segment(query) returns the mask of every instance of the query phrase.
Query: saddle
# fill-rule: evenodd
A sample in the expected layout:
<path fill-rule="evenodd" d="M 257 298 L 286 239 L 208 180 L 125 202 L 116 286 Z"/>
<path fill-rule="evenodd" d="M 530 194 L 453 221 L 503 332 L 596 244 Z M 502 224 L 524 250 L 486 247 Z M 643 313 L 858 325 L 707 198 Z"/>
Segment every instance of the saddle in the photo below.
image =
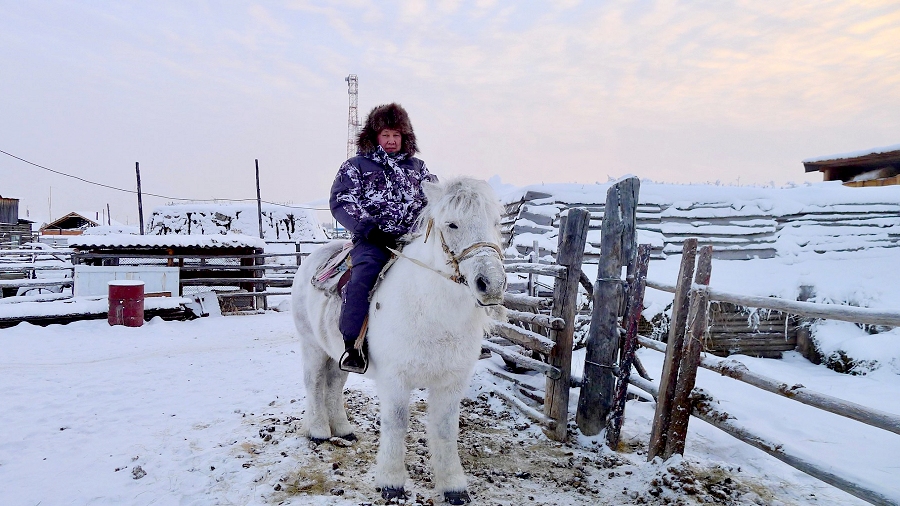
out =
<path fill-rule="evenodd" d="M 342 248 L 338 250 L 325 262 L 317 268 L 311 280 L 312 285 L 316 288 L 324 291 L 329 295 L 340 298 L 342 290 L 350 279 L 352 265 L 350 254 L 353 244 L 348 241 Z M 383 268 L 369 294 L 370 301 L 387 272 L 397 259 L 397 255 L 393 255 Z"/>

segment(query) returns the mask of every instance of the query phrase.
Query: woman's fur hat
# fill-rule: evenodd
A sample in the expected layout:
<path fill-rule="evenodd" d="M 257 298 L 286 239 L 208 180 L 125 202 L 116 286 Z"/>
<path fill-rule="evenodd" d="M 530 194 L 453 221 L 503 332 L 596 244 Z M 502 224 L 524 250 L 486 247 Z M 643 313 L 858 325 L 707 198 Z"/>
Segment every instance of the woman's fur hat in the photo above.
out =
<path fill-rule="evenodd" d="M 385 129 L 398 130 L 402 135 L 402 143 L 400 151 L 410 157 L 414 156 L 418 151 L 415 134 L 407 113 L 403 107 L 395 103 L 377 106 L 370 111 L 365 124 L 359 135 L 357 142 L 358 151 L 362 154 L 368 154 L 374 152 L 378 146 L 378 134 Z"/>

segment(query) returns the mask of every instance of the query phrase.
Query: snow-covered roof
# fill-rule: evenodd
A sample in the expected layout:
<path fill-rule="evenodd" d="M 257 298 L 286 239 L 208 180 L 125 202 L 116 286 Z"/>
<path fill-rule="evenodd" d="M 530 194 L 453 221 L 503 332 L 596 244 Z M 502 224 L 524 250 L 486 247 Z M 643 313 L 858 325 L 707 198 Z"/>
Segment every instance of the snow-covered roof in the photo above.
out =
<path fill-rule="evenodd" d="M 838 160 L 856 158 L 869 155 L 887 153 L 895 151 L 900 151 L 900 144 L 888 145 L 890 146 L 877 147 L 868 149 L 836 154 L 815 157 L 802 160 L 802 163 L 813 163 L 834 160 Z"/>
<path fill-rule="evenodd" d="M 214 235 L 145 235 L 118 234 L 114 235 L 83 235 L 70 237 L 68 242 L 69 246 L 74 248 L 95 247 L 172 247 L 195 248 L 219 248 L 223 247 L 234 248 L 242 247 L 265 248 L 266 244 L 263 240 L 251 236 L 232 234 L 224 235 L 220 234 Z"/>

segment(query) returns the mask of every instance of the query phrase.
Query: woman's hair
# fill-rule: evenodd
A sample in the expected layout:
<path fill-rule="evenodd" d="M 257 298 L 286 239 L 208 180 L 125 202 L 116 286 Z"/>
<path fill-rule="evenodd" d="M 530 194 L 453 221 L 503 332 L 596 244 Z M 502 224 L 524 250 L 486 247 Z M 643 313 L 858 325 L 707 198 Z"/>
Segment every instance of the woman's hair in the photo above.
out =
<path fill-rule="evenodd" d="M 407 113 L 403 107 L 395 103 L 376 106 L 371 110 L 367 117 L 365 124 L 357 139 L 357 146 L 360 154 L 368 154 L 377 150 L 379 133 L 385 129 L 397 130 L 402 136 L 402 143 L 400 151 L 410 157 L 414 156 L 418 151 L 415 134 Z"/>

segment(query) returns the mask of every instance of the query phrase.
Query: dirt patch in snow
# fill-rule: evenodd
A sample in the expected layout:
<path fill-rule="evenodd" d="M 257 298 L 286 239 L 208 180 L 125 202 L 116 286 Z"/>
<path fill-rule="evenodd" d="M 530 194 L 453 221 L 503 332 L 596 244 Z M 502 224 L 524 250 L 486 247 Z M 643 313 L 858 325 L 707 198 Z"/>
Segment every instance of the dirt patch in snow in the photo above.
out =
<path fill-rule="evenodd" d="M 643 443 L 624 441 L 616 453 L 593 440 L 581 445 L 571 428 L 567 443 L 549 441 L 538 427 L 514 411 L 507 410 L 494 396 L 482 392 L 475 399 L 463 399 L 460 427 L 461 459 L 469 480 L 469 491 L 474 504 L 507 505 L 537 504 L 558 506 L 608 504 L 690 505 L 699 504 L 768 504 L 777 503 L 764 486 L 742 476 L 739 468 L 706 467 L 678 458 L 666 462 L 647 463 Z M 268 414 L 245 417 L 245 426 L 252 426 L 257 433 L 239 446 L 237 458 L 244 458 L 243 467 L 259 474 L 253 480 L 271 504 L 307 504 L 317 497 L 317 504 L 385 504 L 376 490 L 373 476 L 379 431 L 377 400 L 358 390 L 346 390 L 348 412 L 359 440 L 351 444 L 338 438 L 319 445 L 312 444 L 302 433 L 302 400 L 291 401 L 292 414 Z M 408 504 L 441 504 L 442 498 L 433 488 L 425 430 L 427 405 L 423 392 L 416 392 L 412 401 L 406 461 L 411 479 L 407 482 Z"/>

